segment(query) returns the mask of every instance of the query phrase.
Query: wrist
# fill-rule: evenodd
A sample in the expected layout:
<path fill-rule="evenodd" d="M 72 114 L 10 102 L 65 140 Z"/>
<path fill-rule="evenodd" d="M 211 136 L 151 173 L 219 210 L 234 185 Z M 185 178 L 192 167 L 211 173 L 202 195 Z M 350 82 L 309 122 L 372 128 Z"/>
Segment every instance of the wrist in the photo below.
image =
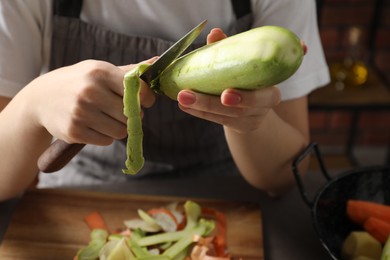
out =
<path fill-rule="evenodd" d="M 51 139 L 53 137 L 51 135 L 43 125 L 40 118 L 39 113 L 40 109 L 39 102 L 35 97 L 40 93 L 36 93 L 34 88 L 30 84 L 33 84 L 33 82 L 28 85 L 22 90 L 17 94 L 11 102 L 13 107 L 11 107 L 14 118 L 18 121 L 17 125 L 22 133 L 30 136 L 39 140 Z"/>

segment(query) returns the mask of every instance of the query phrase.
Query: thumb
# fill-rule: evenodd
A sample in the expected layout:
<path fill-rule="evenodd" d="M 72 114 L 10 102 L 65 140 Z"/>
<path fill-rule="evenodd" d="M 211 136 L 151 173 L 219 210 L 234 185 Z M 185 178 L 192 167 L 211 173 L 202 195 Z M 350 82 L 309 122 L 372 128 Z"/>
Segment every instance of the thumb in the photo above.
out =
<path fill-rule="evenodd" d="M 142 63 L 152 64 L 155 61 L 160 57 L 156 56 L 154 57 L 153 57 L 147 60 L 142 61 L 136 64 L 131 64 L 119 66 L 117 67 L 121 69 L 125 72 L 127 72 L 134 68 L 136 66 Z"/>
<path fill-rule="evenodd" d="M 228 37 L 227 36 L 220 28 L 215 28 L 211 30 L 207 37 L 207 44 L 213 43 L 223 39 Z"/>

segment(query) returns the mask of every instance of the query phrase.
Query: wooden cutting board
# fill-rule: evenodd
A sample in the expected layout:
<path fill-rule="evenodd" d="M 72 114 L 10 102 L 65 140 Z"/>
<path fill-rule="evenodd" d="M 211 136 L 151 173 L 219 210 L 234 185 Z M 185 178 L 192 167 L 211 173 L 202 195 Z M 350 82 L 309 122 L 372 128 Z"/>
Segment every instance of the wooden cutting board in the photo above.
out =
<path fill-rule="evenodd" d="M 123 221 L 129 219 L 137 217 L 137 209 L 147 209 L 165 205 L 174 201 L 183 202 L 190 199 L 204 206 L 212 207 L 225 213 L 227 219 L 228 247 L 233 256 L 245 260 L 264 259 L 262 229 L 262 218 L 258 204 L 188 198 L 147 196 L 123 194 L 103 193 L 84 191 L 44 189 L 27 192 L 21 200 L 12 218 L 0 247 L 0 259 L 4 260 L 27 259 L 72 259 L 78 250 L 88 243 L 90 231 L 82 217 L 93 211 L 99 211 L 103 216 L 111 229 L 124 228 Z"/>

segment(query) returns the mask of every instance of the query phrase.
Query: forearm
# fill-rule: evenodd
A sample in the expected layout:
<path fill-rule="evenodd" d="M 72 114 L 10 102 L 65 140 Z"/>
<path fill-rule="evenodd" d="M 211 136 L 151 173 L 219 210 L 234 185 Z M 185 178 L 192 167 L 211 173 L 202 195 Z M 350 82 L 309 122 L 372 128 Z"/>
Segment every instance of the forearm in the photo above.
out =
<path fill-rule="evenodd" d="M 272 109 L 267 115 L 260 127 L 253 132 L 245 133 L 240 133 L 225 127 L 225 132 L 228 143 L 234 159 L 240 171 L 244 177 L 249 183 L 258 188 L 266 191 L 271 195 L 281 194 L 294 184 L 294 179 L 292 171 L 292 161 L 307 144 L 309 138 L 307 132 L 302 132 L 281 118 Z M 307 160 L 301 164 L 304 172 L 307 167 L 308 162 Z"/>
<path fill-rule="evenodd" d="M 0 201 L 17 195 L 24 191 L 33 181 L 38 173 L 37 164 L 37 158 L 51 142 L 51 135 L 45 129 L 34 122 L 34 118 L 31 114 L 32 109 L 26 99 L 24 93 L 19 93 L 0 113 L 0 147 L 0 169 Z"/>

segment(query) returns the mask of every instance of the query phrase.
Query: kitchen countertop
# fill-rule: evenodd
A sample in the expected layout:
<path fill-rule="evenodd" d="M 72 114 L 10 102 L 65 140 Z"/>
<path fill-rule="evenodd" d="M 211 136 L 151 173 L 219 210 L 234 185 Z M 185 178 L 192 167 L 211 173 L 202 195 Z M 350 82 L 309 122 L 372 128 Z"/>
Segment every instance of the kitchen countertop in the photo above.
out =
<path fill-rule="evenodd" d="M 174 176 L 169 176 L 137 179 L 124 183 L 114 183 L 95 186 L 86 186 L 72 187 L 72 189 L 79 189 L 95 191 L 152 195 L 176 196 L 221 199 L 226 200 L 255 202 L 259 204 L 262 213 L 265 259 L 273 260 L 286 259 L 308 259 L 327 260 L 332 259 L 322 246 L 312 224 L 311 210 L 303 201 L 296 187 L 280 198 L 271 198 L 264 193 L 250 186 L 237 174 L 226 174 L 221 177 L 222 173 L 218 175 L 205 176 L 200 175 L 182 176 L 178 178 Z M 12 211 L 17 205 L 18 198 L 0 203 L 0 240 L 4 235 L 8 224 L 12 217 Z M 304 180 L 306 187 L 311 187 L 313 196 L 324 183 L 319 173 L 312 172 Z"/>

